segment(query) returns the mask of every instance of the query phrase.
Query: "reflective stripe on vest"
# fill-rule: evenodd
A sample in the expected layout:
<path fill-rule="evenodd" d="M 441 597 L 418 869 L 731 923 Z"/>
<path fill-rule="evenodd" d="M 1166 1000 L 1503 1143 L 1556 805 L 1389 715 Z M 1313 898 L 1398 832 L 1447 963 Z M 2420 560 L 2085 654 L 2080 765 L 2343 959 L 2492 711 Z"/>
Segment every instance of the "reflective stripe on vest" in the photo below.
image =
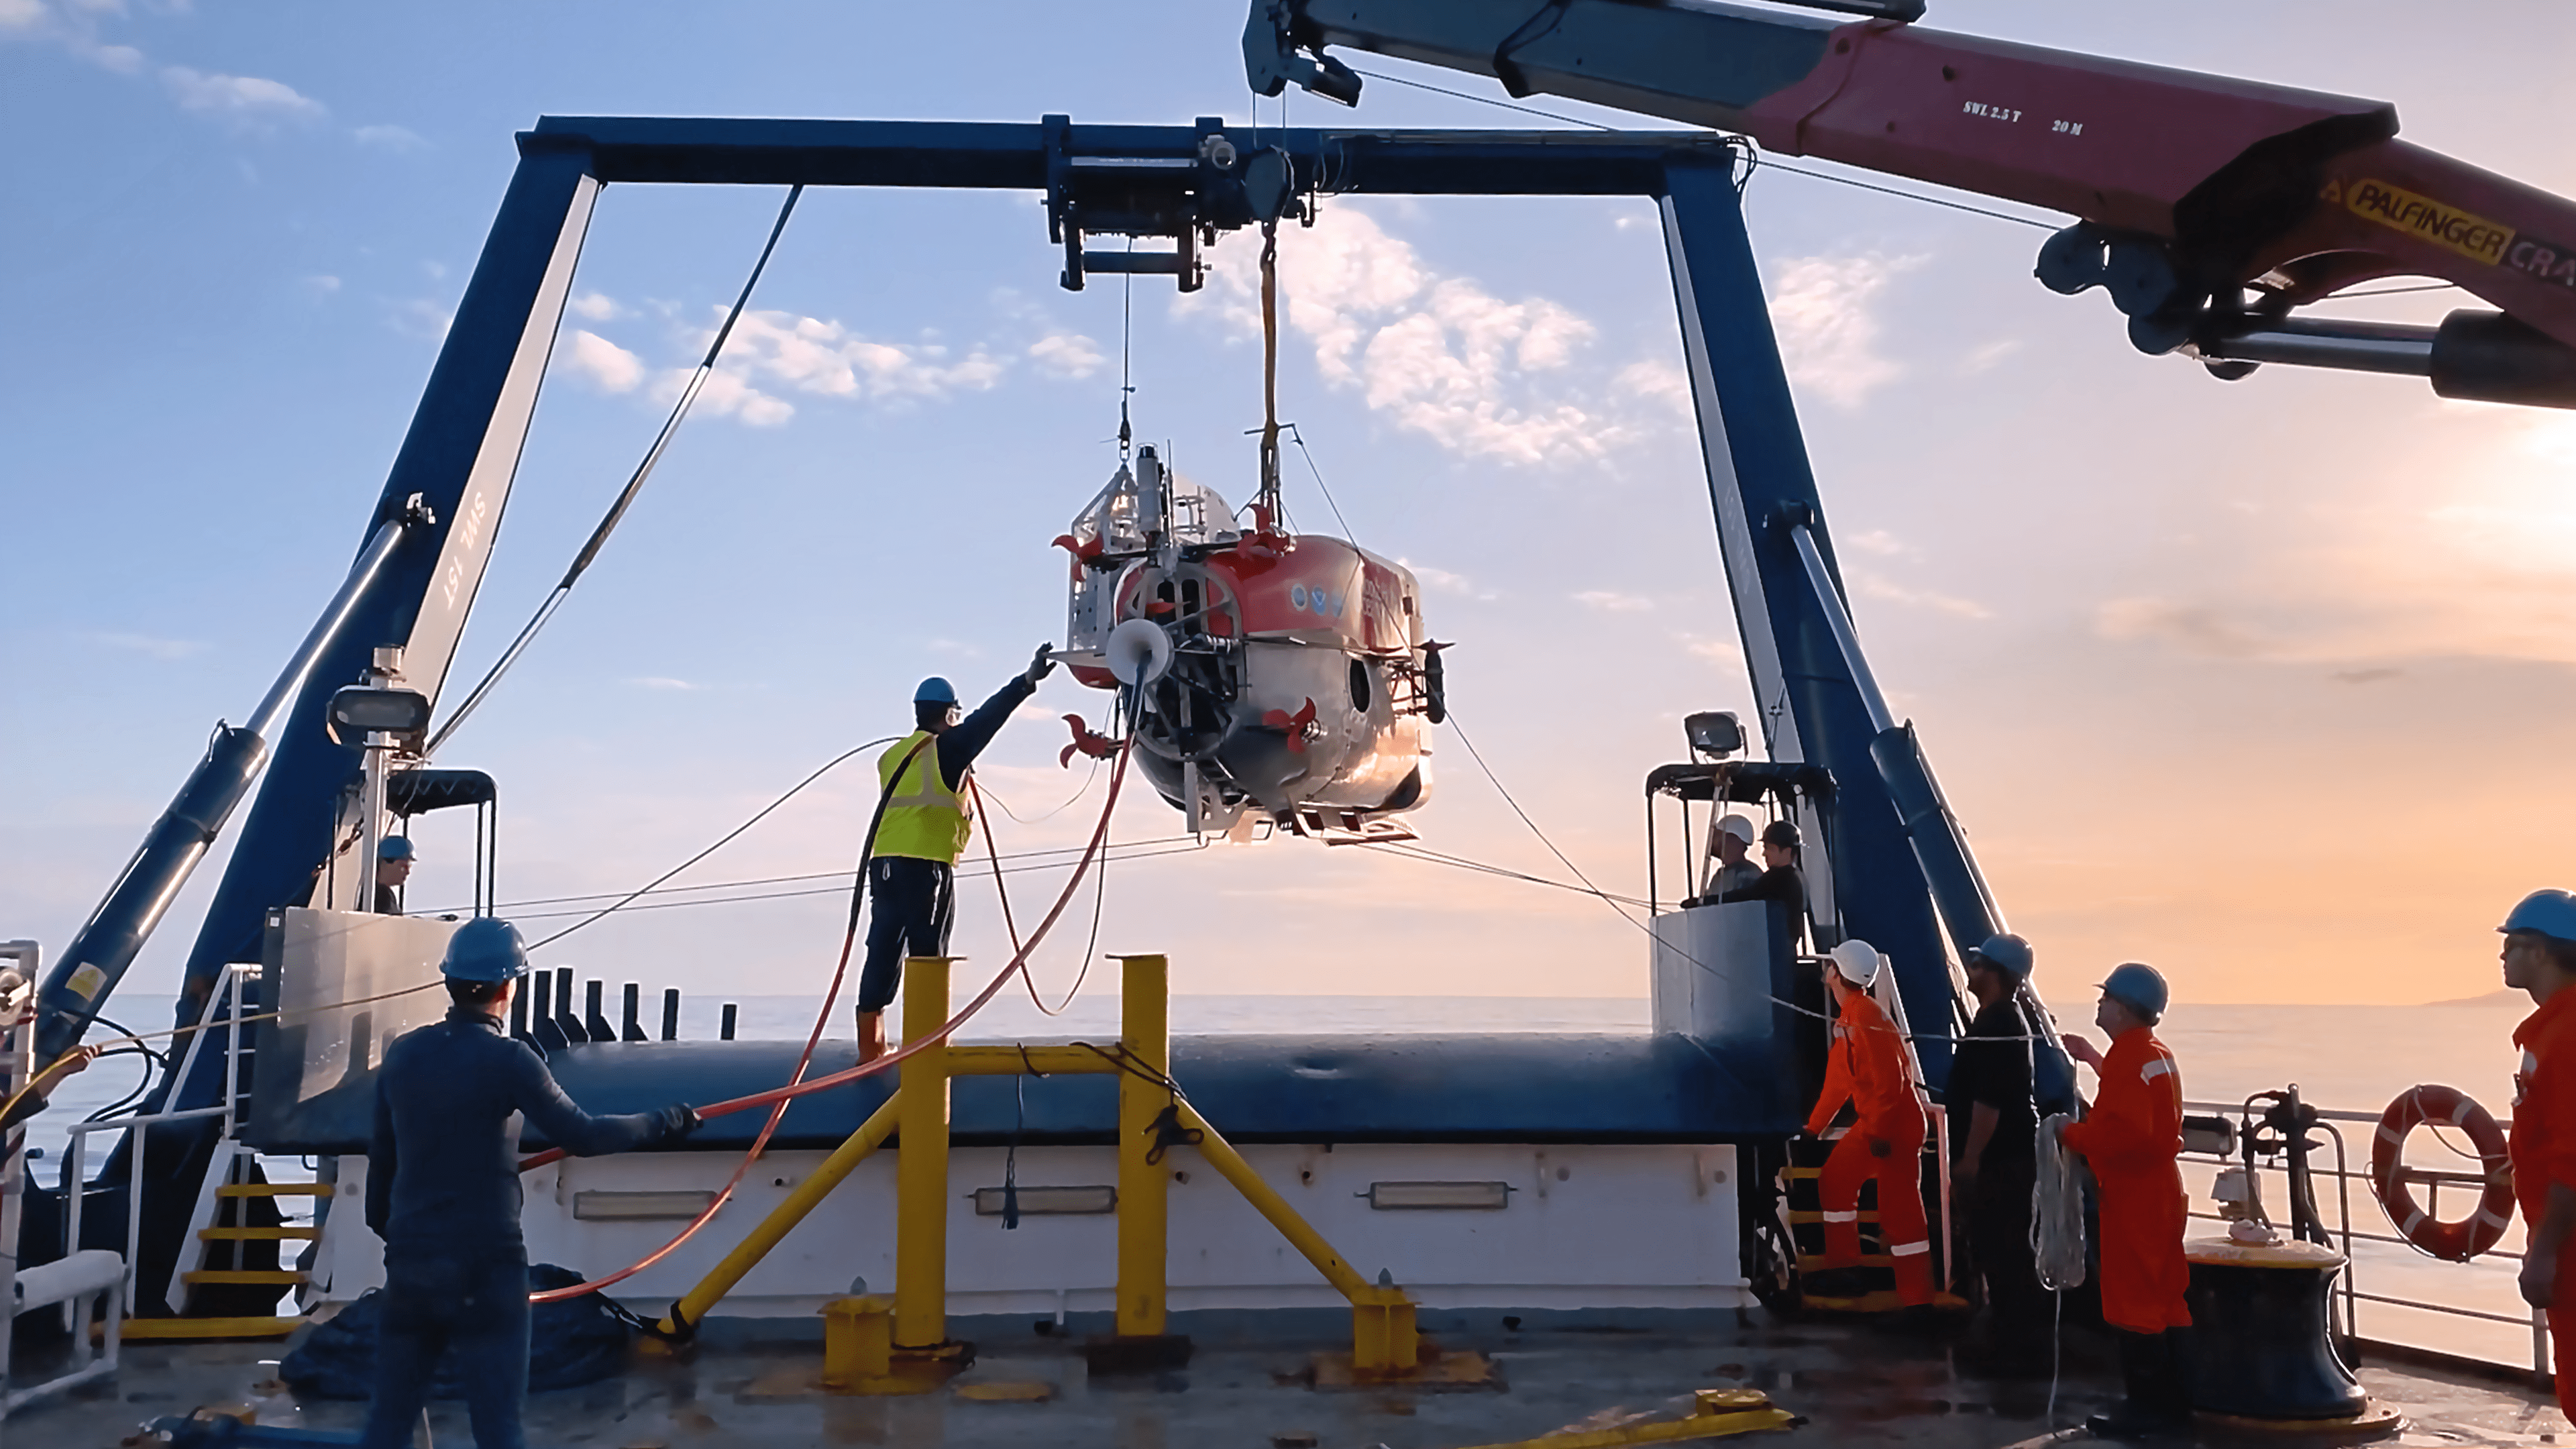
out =
<path fill-rule="evenodd" d="M 893 782 L 873 849 L 875 856 L 927 859 L 954 864 L 971 836 L 971 808 L 958 791 L 948 789 L 939 766 L 935 736 L 918 730 L 880 755 L 878 770 L 881 787 Z"/>

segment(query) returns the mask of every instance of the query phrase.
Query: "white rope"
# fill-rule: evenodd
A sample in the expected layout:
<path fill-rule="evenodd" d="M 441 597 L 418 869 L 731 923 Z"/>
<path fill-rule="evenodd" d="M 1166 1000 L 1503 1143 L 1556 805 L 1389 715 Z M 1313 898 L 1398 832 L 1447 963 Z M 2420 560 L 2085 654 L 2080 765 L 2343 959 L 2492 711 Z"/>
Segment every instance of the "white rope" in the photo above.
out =
<path fill-rule="evenodd" d="M 2080 1287 L 2086 1276 L 2085 1246 L 2080 1175 L 2076 1155 L 2063 1149 L 2057 1134 L 2072 1118 L 2056 1113 L 2039 1125 L 2035 1140 L 2037 1170 L 2032 1202 L 2031 1241 L 2038 1282 L 2055 1293 Z"/>
<path fill-rule="evenodd" d="M 2046 1420 L 2054 1430 L 2062 1359 L 2062 1325 L 2065 1293 L 2083 1283 L 2086 1270 L 2081 1182 L 2075 1154 L 2065 1151 L 2058 1135 L 2072 1119 L 2068 1114 L 2053 1114 L 2039 1124 L 2035 1134 L 2036 1171 L 2031 1214 L 2031 1241 L 2036 1280 L 2051 1292 L 2053 1304 L 2051 1371 Z"/>

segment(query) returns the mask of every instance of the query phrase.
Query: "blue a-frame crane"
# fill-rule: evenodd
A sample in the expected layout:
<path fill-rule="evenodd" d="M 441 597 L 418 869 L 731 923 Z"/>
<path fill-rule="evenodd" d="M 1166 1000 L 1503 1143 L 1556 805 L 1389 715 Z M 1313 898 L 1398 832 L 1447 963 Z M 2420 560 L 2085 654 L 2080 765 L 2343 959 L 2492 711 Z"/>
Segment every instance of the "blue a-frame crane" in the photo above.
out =
<path fill-rule="evenodd" d="M 1258 142 L 1210 117 L 1186 127 L 1085 126 L 1054 116 L 1035 124 L 549 118 L 518 138 L 521 159 L 346 582 L 248 726 L 226 728 L 99 909 L 43 982 L 41 1052 L 51 1057 L 76 1043 L 265 761 L 267 775 L 188 958 L 182 1019 L 194 1017 L 228 963 L 257 960 L 270 912 L 307 902 L 334 848 L 360 754 L 325 731 L 330 696 L 365 675 L 378 648 L 400 648 L 405 683 L 437 699 L 484 573 L 599 191 L 606 184 L 893 186 L 1018 189 L 1044 194 L 1069 287 L 1093 271 L 1150 271 L 1196 286 L 1199 248 L 1219 232 L 1291 214 L 1323 195 L 1578 195 L 1651 197 L 1663 217 L 1721 558 L 1772 757 L 1825 769 L 1838 784 L 1828 858 L 1808 862 L 1814 914 L 1827 933 L 1863 936 L 1893 957 L 1912 1019 L 1928 1025 L 1954 1020 L 1948 946 L 1979 942 L 2002 922 L 1906 726 L 1894 722 L 1862 659 L 1743 218 L 1741 143 L 1715 135 L 1261 130 Z M 1802 1110 L 1787 1072 L 1734 1072 L 1722 1111 L 1729 1133 L 1787 1133 Z M 172 1106 L 217 1098 L 221 1043 L 210 1042 L 196 1080 L 164 1085 Z M 1092 235 L 1168 240 L 1169 249 L 1087 251 Z M 1921 1044 L 1927 1074 L 1940 1081 L 1949 1053 L 1938 1028 Z"/>

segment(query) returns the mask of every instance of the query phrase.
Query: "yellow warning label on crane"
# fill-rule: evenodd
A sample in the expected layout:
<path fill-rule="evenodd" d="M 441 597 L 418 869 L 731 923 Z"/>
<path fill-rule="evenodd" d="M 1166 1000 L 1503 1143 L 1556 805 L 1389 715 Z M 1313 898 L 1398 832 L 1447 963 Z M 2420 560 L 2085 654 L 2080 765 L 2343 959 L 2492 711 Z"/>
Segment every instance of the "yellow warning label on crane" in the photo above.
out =
<path fill-rule="evenodd" d="M 2411 234 L 2472 259 L 2491 264 L 2499 263 L 2515 232 L 2510 227 L 2375 179 L 2356 180 L 2344 189 L 2343 205 L 2354 214 L 2388 227 Z"/>

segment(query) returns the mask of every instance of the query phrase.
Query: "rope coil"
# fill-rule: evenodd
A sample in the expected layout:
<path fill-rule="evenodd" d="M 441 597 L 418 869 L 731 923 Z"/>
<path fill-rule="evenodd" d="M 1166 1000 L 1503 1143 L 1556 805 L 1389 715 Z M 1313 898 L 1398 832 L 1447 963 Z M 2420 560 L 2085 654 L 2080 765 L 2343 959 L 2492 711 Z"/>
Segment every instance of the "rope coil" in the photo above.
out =
<path fill-rule="evenodd" d="M 2043 1287 L 2059 1293 L 2081 1286 L 2087 1277 L 2080 1158 L 2063 1147 L 2058 1135 L 2073 1118 L 2067 1114 L 2053 1114 L 2040 1124 L 2035 1135 L 2037 1170 L 2031 1214 L 2031 1239 L 2037 1278 Z"/>

